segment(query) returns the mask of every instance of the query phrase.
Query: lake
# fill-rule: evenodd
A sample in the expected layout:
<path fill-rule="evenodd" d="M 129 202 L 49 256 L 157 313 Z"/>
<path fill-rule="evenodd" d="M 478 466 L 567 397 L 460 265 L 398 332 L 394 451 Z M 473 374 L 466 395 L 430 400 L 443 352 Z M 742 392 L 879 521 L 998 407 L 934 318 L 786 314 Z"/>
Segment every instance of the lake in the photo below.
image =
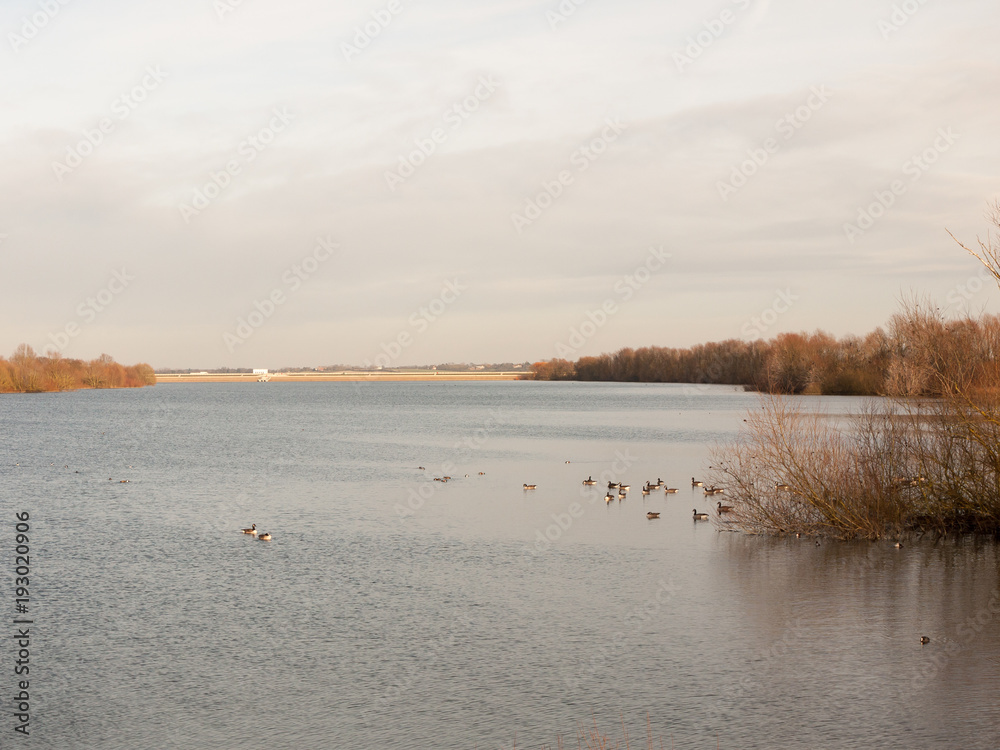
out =
<path fill-rule="evenodd" d="M 575 748 L 578 727 L 593 724 L 618 737 L 624 720 L 633 747 L 645 747 L 647 715 L 652 736 L 675 748 L 999 748 L 1000 738 L 1000 557 L 995 543 L 965 539 L 841 543 L 720 533 L 714 522 L 694 523 L 691 512 L 716 506 L 690 483 L 706 474 L 711 445 L 733 438 L 758 397 L 734 388 L 673 385 L 491 382 L 487 383 L 186 384 L 127 390 L 0 396 L 0 479 L 7 580 L 13 584 L 15 512 L 30 511 L 31 737 L 15 739 L 9 702 L 0 744 L 45 748 L 446 748 L 555 747 L 558 734 Z M 803 398 L 808 407 L 844 414 L 863 402 L 845 398 Z M 2 695 L 15 696 L 13 638 L 5 637 Z M 606 478 L 631 483 L 627 499 L 605 503 Z M 680 492 L 640 494 L 642 482 L 659 477 Z M 253 523 L 274 536 L 266 543 L 238 531 Z"/>

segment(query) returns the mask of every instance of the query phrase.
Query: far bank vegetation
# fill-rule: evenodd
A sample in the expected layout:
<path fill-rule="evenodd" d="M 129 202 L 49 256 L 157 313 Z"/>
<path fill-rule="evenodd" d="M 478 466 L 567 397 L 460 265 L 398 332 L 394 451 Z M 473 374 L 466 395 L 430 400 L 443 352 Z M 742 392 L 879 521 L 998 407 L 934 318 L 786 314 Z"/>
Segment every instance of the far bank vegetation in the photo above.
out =
<path fill-rule="evenodd" d="M 139 387 L 156 384 L 156 378 L 152 367 L 147 364 L 124 366 L 116 362 L 110 355 L 104 354 L 98 358 L 90 361 L 63 358 L 57 354 L 48 356 L 38 356 L 30 346 L 22 343 L 8 360 L 0 357 L 0 393 L 34 393 L 96 388 L 120 388 Z"/>

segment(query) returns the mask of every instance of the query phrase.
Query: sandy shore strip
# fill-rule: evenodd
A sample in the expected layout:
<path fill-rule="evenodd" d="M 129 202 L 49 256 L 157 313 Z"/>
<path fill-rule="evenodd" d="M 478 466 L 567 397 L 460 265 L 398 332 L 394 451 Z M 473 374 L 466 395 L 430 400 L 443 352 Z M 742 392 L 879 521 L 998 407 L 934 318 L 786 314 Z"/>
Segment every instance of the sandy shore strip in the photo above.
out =
<path fill-rule="evenodd" d="M 425 371 L 409 372 L 371 372 L 346 371 L 327 373 L 268 373 L 269 383 L 284 382 L 393 382 L 416 381 L 482 381 L 517 380 L 524 372 L 449 372 L 443 371 L 429 372 Z M 250 374 L 164 374 L 156 373 L 157 384 L 178 383 L 237 382 L 258 382 L 261 376 Z"/>

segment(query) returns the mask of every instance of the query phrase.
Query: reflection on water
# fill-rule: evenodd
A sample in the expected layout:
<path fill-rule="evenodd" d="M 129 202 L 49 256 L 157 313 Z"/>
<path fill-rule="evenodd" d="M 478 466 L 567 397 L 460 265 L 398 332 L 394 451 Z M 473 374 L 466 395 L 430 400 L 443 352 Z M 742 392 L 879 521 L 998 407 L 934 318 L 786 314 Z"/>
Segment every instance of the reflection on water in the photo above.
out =
<path fill-rule="evenodd" d="M 610 733 L 624 718 L 634 739 L 642 736 L 647 712 L 655 735 L 682 748 L 998 747 L 1000 732 L 1000 565 L 995 544 L 960 540 L 846 544 L 741 536 L 692 522 L 690 509 L 713 506 L 689 480 L 705 470 L 709 445 L 732 436 L 756 398 L 735 389 L 565 383 L 331 384 L 163 385 L 153 389 L 0 399 L 0 477 L 4 518 L 23 508 L 32 512 L 36 577 L 32 597 L 41 638 L 33 652 L 33 746 L 62 748 L 343 746 L 465 748 L 551 745 L 593 718 Z M 604 474 L 632 483 L 627 499 L 604 502 L 605 486 L 585 487 L 582 478 Z M 640 495 L 642 481 L 659 477 L 680 493 Z M 859 405 L 851 398 L 803 401 L 842 413 Z M 275 535 L 273 543 L 259 542 L 236 531 L 252 522 Z"/>

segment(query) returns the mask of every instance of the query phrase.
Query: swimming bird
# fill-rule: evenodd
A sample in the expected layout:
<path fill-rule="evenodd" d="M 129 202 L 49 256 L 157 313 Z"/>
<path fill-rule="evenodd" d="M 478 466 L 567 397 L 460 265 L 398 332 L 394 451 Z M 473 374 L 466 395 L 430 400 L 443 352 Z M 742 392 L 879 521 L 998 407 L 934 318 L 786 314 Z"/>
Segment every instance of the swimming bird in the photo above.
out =
<path fill-rule="evenodd" d="M 628 491 L 630 489 L 630 485 L 629 484 L 619 483 L 619 489 L 624 491 Z"/>
<path fill-rule="evenodd" d="M 270 533 L 264 532 L 266 533 L 261 533 L 257 538 L 262 541 L 270 541 L 272 538 Z"/>
<path fill-rule="evenodd" d="M 680 490 L 677 488 L 664 488 L 665 495 L 666 494 L 673 494 L 678 492 Z"/>
<path fill-rule="evenodd" d="M 256 525 L 252 524 L 250 528 L 241 529 L 242 533 L 246 534 L 257 535 Z"/>
<path fill-rule="evenodd" d="M 692 487 L 697 487 L 704 486 L 704 482 L 697 480 L 693 477 L 692 478 L 691 483 Z"/>
<path fill-rule="evenodd" d="M 614 489 L 618 487 L 618 484 L 609 481 L 608 484 L 608 489 Z"/>
<path fill-rule="evenodd" d="M 620 491 L 618 495 L 618 499 L 621 500 L 626 499 L 627 495 L 625 491 Z"/>
<path fill-rule="evenodd" d="M 899 549 L 903 548 L 904 545 L 900 542 L 896 542 L 894 546 L 894 547 Z"/>
<path fill-rule="evenodd" d="M 534 484 L 528 485 L 530 484 L 523 484 L 523 489 L 526 490 L 532 490 L 536 489 L 536 485 Z"/>
<path fill-rule="evenodd" d="M 647 486 L 643 486 L 641 491 L 643 496 L 651 494 L 650 493 L 650 489 L 647 484 Z"/>
<path fill-rule="evenodd" d="M 610 503 L 614 498 L 610 492 L 608 492 L 605 497 L 606 503 Z"/>
<path fill-rule="evenodd" d="M 920 642 L 923 646 L 924 645 L 930 642 L 930 638 L 926 636 L 921 636 L 920 638 Z"/>
<path fill-rule="evenodd" d="M 775 482 L 775 489 L 781 491 L 787 491 L 791 490 L 790 485 L 782 483 Z"/>
<path fill-rule="evenodd" d="M 648 519 L 655 519 L 659 518 L 660 514 L 659 512 L 647 512 L 647 515 L 646 513 Z"/>
<path fill-rule="evenodd" d="M 587 479 L 583 480 L 583 485 L 596 485 L 596 480 L 593 480 L 591 475 Z"/>
<path fill-rule="evenodd" d="M 693 517 L 695 521 L 704 520 L 710 519 L 707 513 L 700 513 L 695 509 L 693 509 Z"/>
<path fill-rule="evenodd" d="M 728 513 L 733 511 L 733 506 L 724 506 L 721 502 L 717 502 L 717 511 L 720 515 L 724 513 Z"/>
<path fill-rule="evenodd" d="M 421 466 L 417 466 L 418 470 L 426 470 L 425 467 Z"/>
<path fill-rule="evenodd" d="M 484 476 L 485 474 L 486 473 L 481 471 L 478 473 L 480 476 Z"/>

